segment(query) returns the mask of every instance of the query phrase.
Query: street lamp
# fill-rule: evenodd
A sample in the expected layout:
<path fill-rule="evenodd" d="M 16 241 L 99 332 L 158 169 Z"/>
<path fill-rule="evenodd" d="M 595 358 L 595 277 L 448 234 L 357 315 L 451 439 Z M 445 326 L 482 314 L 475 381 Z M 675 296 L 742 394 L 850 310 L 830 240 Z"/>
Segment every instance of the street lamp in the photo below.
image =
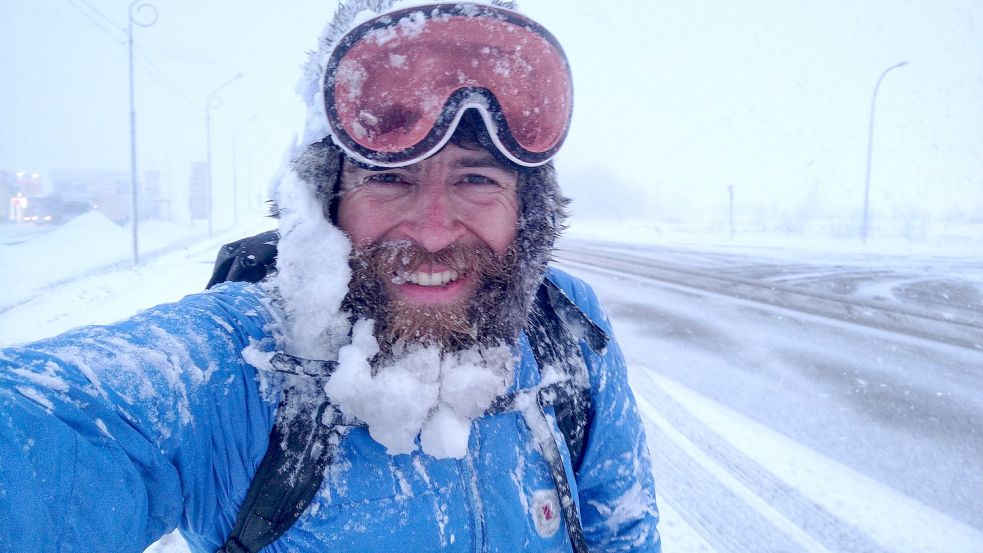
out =
<path fill-rule="evenodd" d="M 873 93 L 870 110 L 868 144 L 866 170 L 862 224 L 862 242 L 866 243 L 868 235 L 868 217 L 870 180 L 875 111 L 877 95 L 881 83 L 886 75 L 893 70 L 904 66 L 909 62 L 903 61 L 887 68 L 882 72 L 877 81 Z"/>
<path fill-rule="evenodd" d="M 133 0 L 129 6 L 128 19 L 128 54 L 129 76 L 130 126 L 131 198 L 130 212 L 132 236 L 132 257 L 134 266 L 139 263 L 138 242 L 138 193 L 136 155 L 136 131 L 133 52 L 133 24 L 144 27 L 149 27 L 156 23 L 158 16 L 158 12 L 155 6 L 141 0 Z M 138 11 L 149 10 L 151 17 L 147 20 L 142 21 L 137 19 Z"/>
<path fill-rule="evenodd" d="M 233 171 L 233 226 L 238 226 L 238 212 L 239 208 L 238 193 L 237 164 L 237 147 L 238 141 L 242 138 L 244 129 L 259 118 L 255 115 L 249 119 L 238 127 L 234 134 L 233 141 L 232 157 Z"/>
<path fill-rule="evenodd" d="M 212 201 L 213 175 L 211 157 L 211 110 L 220 107 L 222 103 L 221 97 L 217 94 L 223 89 L 242 77 L 241 71 L 232 78 L 208 94 L 206 101 L 206 162 L 208 171 L 207 176 L 206 211 L 208 222 L 208 234 L 210 238 L 213 234 L 213 216 Z"/>

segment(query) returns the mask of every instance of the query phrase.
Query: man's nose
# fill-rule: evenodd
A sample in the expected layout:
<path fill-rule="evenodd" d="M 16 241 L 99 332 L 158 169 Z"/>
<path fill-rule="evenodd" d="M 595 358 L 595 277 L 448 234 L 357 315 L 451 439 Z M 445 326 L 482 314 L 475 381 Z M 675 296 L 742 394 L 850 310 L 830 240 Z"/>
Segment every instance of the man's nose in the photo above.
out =
<path fill-rule="evenodd" d="M 411 238 L 422 247 L 431 252 L 439 251 L 459 240 L 463 236 L 465 229 L 457 204 L 452 196 L 452 192 L 445 186 L 423 185 L 418 192 L 414 208 L 411 213 L 407 231 Z"/>

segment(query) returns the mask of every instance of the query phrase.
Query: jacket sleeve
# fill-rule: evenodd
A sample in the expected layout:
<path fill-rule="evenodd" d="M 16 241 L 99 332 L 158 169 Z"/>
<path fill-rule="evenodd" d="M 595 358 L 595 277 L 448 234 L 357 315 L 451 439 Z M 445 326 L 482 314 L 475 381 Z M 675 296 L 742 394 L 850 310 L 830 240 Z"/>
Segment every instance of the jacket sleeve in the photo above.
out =
<path fill-rule="evenodd" d="M 258 462 L 265 449 L 273 408 L 261 398 L 254 370 L 242 360 L 242 350 L 251 343 L 269 347 L 272 320 L 257 288 L 238 285 L 187 297 L 177 303 L 160 306 L 111 326 L 77 328 L 58 337 L 0 351 L 0 538 L 0 551 L 141 551 L 161 535 L 193 520 L 206 520 L 226 494 L 235 492 L 221 471 L 234 463 L 242 465 Z"/>
<path fill-rule="evenodd" d="M 657 525 L 659 518 L 650 457 L 644 432 L 633 395 L 628 383 L 625 359 L 595 293 L 588 285 L 561 272 L 553 271 L 558 283 L 585 314 L 609 335 L 607 350 L 598 355 L 582 343 L 582 348 L 589 372 L 592 393 L 591 414 L 585 449 L 576 477 L 584 532 L 591 551 L 660 552 L 661 543 Z"/>

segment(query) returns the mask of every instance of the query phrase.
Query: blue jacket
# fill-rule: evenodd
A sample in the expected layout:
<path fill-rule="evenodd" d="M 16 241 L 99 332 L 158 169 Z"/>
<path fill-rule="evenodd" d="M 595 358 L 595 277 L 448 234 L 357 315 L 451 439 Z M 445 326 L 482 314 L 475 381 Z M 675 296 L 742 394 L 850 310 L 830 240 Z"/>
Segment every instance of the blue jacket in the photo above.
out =
<path fill-rule="evenodd" d="M 51 339 L 0 351 L 0 551 L 140 551 L 163 534 L 179 527 L 194 551 L 214 552 L 229 534 L 252 477 L 266 449 L 279 394 L 275 380 L 263 377 L 243 360 L 242 349 L 251 344 L 272 352 L 278 323 L 265 291 L 256 285 L 232 283 L 145 311 L 115 325 L 79 328 Z M 553 486 L 548 467 L 520 413 L 508 412 L 474 420 L 467 457 L 440 461 L 420 452 L 391 456 L 360 427 L 348 432 L 311 507 L 287 533 L 266 550 L 279 552 L 332 551 L 569 551 L 566 530 L 549 497 Z M 564 465 L 580 508 L 585 534 L 592 551 L 659 551 L 654 487 L 645 438 L 626 377 L 624 358 L 614 339 L 602 356 L 582 345 L 591 380 L 593 417 L 580 470 L 575 475 L 564 448 Z M 551 277 L 589 317 L 610 334 L 611 329 L 591 288 L 561 271 L 551 270 Z M 535 387 L 540 377 L 526 337 L 522 336 L 513 389 Z"/>

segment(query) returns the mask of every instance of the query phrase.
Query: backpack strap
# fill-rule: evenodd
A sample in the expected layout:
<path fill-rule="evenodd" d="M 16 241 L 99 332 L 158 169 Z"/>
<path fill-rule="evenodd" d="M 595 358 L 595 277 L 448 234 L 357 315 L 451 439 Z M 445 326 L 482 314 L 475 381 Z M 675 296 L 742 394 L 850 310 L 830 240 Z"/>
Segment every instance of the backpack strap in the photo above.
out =
<path fill-rule="evenodd" d="M 275 541 L 297 521 L 321 488 L 325 472 L 341 440 L 344 427 L 338 410 L 326 399 L 318 403 L 310 402 L 310 395 L 287 385 L 272 429 L 267 450 L 254 476 L 237 516 L 231 535 L 217 553 L 256 553 Z M 278 352 L 270 361 L 278 372 L 299 376 L 295 383 L 307 389 L 321 390 L 321 384 L 334 368 L 335 363 L 304 360 Z"/>
<path fill-rule="evenodd" d="M 545 403 L 553 404 L 557 424 L 563 436 L 570 455 L 571 465 L 575 472 L 579 469 L 592 416 L 589 373 L 576 336 L 584 337 L 590 348 L 601 353 L 609 341 L 607 335 L 591 321 L 556 284 L 547 278 L 538 289 L 527 328 L 531 348 L 541 373 L 557 370 L 562 378 L 560 385 L 552 385 L 537 397 L 537 406 L 532 412 L 524 411 L 524 416 L 538 418 L 530 424 L 546 424 Z M 588 549 L 576 504 L 572 496 L 572 491 L 564 470 L 558 445 L 553 439 L 541 439 L 539 445 L 549 467 L 559 499 L 571 545 L 575 553 L 586 553 Z"/>
<path fill-rule="evenodd" d="M 277 230 L 271 230 L 224 245 L 219 251 L 214 266 L 212 275 L 205 289 L 226 281 L 258 282 L 267 276 L 275 267 L 279 234 Z"/>
<path fill-rule="evenodd" d="M 572 465 L 575 471 L 579 470 L 586 438 L 586 429 L 590 426 L 592 415 L 589 376 L 578 338 L 582 338 L 593 351 L 603 354 L 609 338 L 552 280 L 546 278 L 538 290 L 530 316 L 527 334 L 540 371 L 554 370 L 567 381 L 566 385 L 558 387 L 557 395 L 552 402 L 559 427 L 565 439 L 570 455 Z"/>

